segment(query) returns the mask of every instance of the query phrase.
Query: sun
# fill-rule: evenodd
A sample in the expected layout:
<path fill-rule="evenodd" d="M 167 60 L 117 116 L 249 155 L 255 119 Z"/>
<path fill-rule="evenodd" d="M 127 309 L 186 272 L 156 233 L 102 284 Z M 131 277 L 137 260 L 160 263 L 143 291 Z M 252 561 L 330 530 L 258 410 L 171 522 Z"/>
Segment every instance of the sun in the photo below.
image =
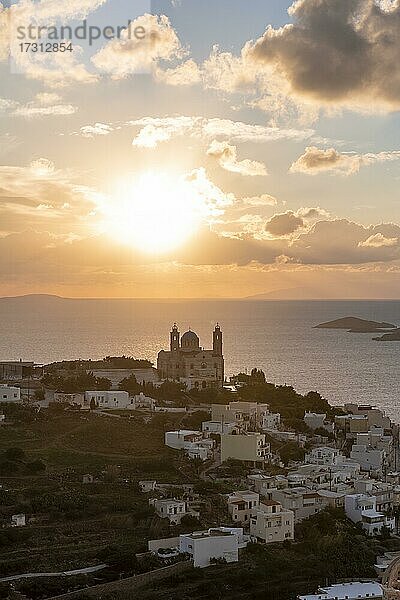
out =
<path fill-rule="evenodd" d="M 166 253 L 181 245 L 191 237 L 199 228 L 207 211 L 207 206 L 203 196 L 191 183 L 189 179 L 164 173 L 147 172 L 138 176 L 131 176 L 119 181 L 116 185 L 112 195 L 102 207 L 104 215 L 104 229 L 117 241 L 134 246 L 143 252 L 155 254 Z"/>

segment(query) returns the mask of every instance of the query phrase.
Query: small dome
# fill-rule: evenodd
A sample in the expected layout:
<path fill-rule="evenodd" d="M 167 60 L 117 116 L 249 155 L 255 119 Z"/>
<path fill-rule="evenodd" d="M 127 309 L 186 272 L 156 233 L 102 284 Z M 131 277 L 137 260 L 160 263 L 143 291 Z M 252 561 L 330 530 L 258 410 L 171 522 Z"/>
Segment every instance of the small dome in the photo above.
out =
<path fill-rule="evenodd" d="M 193 332 L 191 331 L 187 331 L 182 335 L 181 342 L 181 347 L 184 348 L 199 348 L 200 341 L 198 336 Z"/>

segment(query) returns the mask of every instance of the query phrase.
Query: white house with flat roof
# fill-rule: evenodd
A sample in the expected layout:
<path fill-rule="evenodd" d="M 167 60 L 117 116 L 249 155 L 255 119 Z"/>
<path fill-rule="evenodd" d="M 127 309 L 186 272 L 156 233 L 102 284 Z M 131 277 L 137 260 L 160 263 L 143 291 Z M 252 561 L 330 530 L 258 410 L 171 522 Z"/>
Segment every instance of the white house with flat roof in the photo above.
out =
<path fill-rule="evenodd" d="M 96 407 L 100 409 L 126 409 L 130 407 L 131 403 L 128 392 L 122 391 L 114 391 L 111 390 L 107 391 L 85 391 L 85 401 L 88 405 L 95 403 Z"/>
<path fill-rule="evenodd" d="M 369 536 L 379 535 L 382 529 L 386 528 L 391 531 L 395 531 L 395 518 L 389 517 L 382 513 L 376 510 L 376 498 L 373 496 L 362 494 L 350 494 L 345 497 L 345 512 L 347 517 L 355 523 L 361 523 L 363 528 Z"/>
<path fill-rule="evenodd" d="M 384 592 L 382 587 L 380 584 L 373 582 L 367 582 L 363 583 L 357 582 L 349 582 L 351 583 L 336 584 L 328 587 L 320 588 L 316 594 L 298 596 L 298 600 L 379 600 L 383 600 L 384 596 Z"/>
<path fill-rule="evenodd" d="M 381 472 L 385 464 L 386 454 L 384 450 L 376 449 L 364 444 L 353 444 L 350 454 L 350 458 L 359 464 L 362 471 L 373 472 Z"/>
<path fill-rule="evenodd" d="M 318 447 L 312 449 L 311 452 L 305 455 L 305 463 L 310 464 L 323 465 L 332 466 L 338 463 L 340 455 L 339 449 L 328 447 Z"/>
<path fill-rule="evenodd" d="M 271 476 L 260 473 L 254 474 L 248 475 L 247 480 L 250 486 L 258 493 L 266 496 L 271 490 L 284 489 L 288 488 L 288 478 L 282 475 L 277 475 Z"/>
<path fill-rule="evenodd" d="M 132 410 L 138 410 L 143 409 L 151 411 L 155 411 L 156 405 L 156 400 L 152 398 L 147 396 L 142 392 L 131 398 L 131 406 Z"/>
<path fill-rule="evenodd" d="M 162 518 L 168 518 L 170 524 L 175 525 L 180 524 L 182 518 L 187 512 L 187 506 L 186 502 L 174 499 L 150 499 L 149 504 L 154 507 L 157 515 Z"/>
<path fill-rule="evenodd" d="M 21 401 L 21 392 L 19 387 L 10 386 L 5 384 L 0 384 L 0 402 L 14 402 L 16 403 Z"/>
<path fill-rule="evenodd" d="M 259 494 L 249 490 L 238 491 L 228 495 L 227 497 L 228 511 L 233 521 L 237 523 L 249 523 L 251 515 L 254 515 L 259 505 Z"/>
<path fill-rule="evenodd" d="M 193 560 L 194 567 L 204 568 L 210 566 L 214 560 L 222 559 L 228 563 L 238 562 L 239 556 L 239 548 L 244 548 L 247 544 L 247 540 L 243 533 L 243 529 L 239 528 L 232 528 L 220 527 L 218 528 L 213 528 L 203 531 L 180 535 L 179 540 L 179 548 L 180 552 L 189 554 Z"/>
<path fill-rule="evenodd" d="M 330 501 L 325 497 L 320 495 L 318 491 L 311 491 L 303 486 L 298 488 L 294 488 L 279 490 L 273 490 L 268 494 L 268 498 L 280 502 L 285 509 L 290 510 L 294 513 L 295 524 L 319 512 L 330 505 Z"/>
<path fill-rule="evenodd" d="M 250 518 L 250 535 L 257 541 L 268 544 L 268 543 L 281 542 L 294 539 L 294 512 L 283 508 L 279 502 L 267 500 L 260 504 L 254 515 Z"/>
<path fill-rule="evenodd" d="M 211 411 L 211 420 L 215 421 L 232 423 L 233 422 L 249 430 L 262 426 L 264 416 L 269 414 L 269 404 L 260 404 L 256 402 L 234 401 L 226 405 L 216 404 L 212 404 Z"/>
<path fill-rule="evenodd" d="M 179 430 L 177 431 L 170 431 L 165 433 L 165 445 L 171 448 L 179 450 L 184 450 L 187 455 L 192 459 L 199 458 L 204 461 L 213 456 L 213 450 L 215 445 L 215 441 L 206 437 L 205 433 L 199 431 L 185 430 Z"/>
<path fill-rule="evenodd" d="M 142 480 L 138 482 L 138 483 L 140 490 L 142 493 L 146 493 L 155 491 L 157 485 L 157 481 L 155 480 Z"/>

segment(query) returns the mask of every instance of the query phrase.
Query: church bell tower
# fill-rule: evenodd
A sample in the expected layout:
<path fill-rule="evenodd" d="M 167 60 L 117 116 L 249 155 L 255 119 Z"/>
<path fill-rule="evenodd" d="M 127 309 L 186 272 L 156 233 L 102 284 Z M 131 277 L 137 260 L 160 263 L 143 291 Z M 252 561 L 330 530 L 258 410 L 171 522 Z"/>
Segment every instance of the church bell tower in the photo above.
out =
<path fill-rule="evenodd" d="M 179 331 L 176 323 L 175 322 L 170 333 L 170 350 L 173 351 L 179 350 L 180 346 L 180 333 Z"/>
<path fill-rule="evenodd" d="M 221 356 L 223 355 L 223 350 L 222 333 L 219 324 L 217 323 L 213 333 L 213 350 L 214 354 Z"/>

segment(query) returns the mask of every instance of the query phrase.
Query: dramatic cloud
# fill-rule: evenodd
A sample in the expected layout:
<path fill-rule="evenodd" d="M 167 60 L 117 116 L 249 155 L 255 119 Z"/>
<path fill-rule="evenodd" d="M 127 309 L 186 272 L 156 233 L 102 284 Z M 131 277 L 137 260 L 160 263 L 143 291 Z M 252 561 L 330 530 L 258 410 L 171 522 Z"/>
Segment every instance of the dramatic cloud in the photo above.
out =
<path fill-rule="evenodd" d="M 40 81 L 51 89 L 61 89 L 76 84 L 85 84 L 94 83 L 99 80 L 99 76 L 90 72 L 80 60 L 82 53 L 81 47 L 74 45 L 74 52 L 53 52 L 49 53 L 41 52 L 27 52 L 15 51 L 13 55 L 13 72 L 25 75 L 27 78 Z"/>
<path fill-rule="evenodd" d="M 186 179 L 190 184 L 194 191 L 201 199 L 208 217 L 217 217 L 222 214 L 225 208 L 231 205 L 235 202 L 235 198 L 233 194 L 224 192 L 209 179 L 204 168 L 199 168 L 194 170 L 186 176 Z"/>
<path fill-rule="evenodd" d="M 66 116 L 71 115 L 77 112 L 77 107 L 73 105 L 63 103 L 62 100 L 58 94 L 50 93 L 38 93 L 34 100 L 24 105 L 20 105 L 16 106 L 12 114 L 16 116 L 30 117 L 57 116 Z"/>
<path fill-rule="evenodd" d="M 385 237 L 382 233 L 377 233 L 369 237 L 364 241 L 359 243 L 358 246 L 362 248 L 373 248 L 390 247 L 397 246 L 399 242 L 399 238 L 389 238 Z"/>
<path fill-rule="evenodd" d="M 204 87 L 219 90 L 230 93 L 240 92 L 244 93 L 252 92 L 260 72 L 256 65 L 246 60 L 249 44 L 246 44 L 240 56 L 235 56 L 229 52 L 221 52 L 220 48 L 216 45 L 213 49 L 209 57 L 204 63 L 201 68 L 202 78 Z"/>
<path fill-rule="evenodd" d="M 30 118 L 52 116 L 66 116 L 71 115 L 77 112 L 77 107 L 70 104 L 65 104 L 57 94 L 47 93 L 38 93 L 33 100 L 25 104 L 13 100 L 0 98 L 0 113 L 6 114 L 9 116 L 26 117 Z"/>
<path fill-rule="evenodd" d="M 202 81 L 201 72 L 200 68 L 194 60 L 190 59 L 175 67 L 164 70 L 157 68 L 155 72 L 155 77 L 158 81 L 174 86 L 186 86 L 198 84 Z"/>
<path fill-rule="evenodd" d="M 157 118 L 147 117 L 134 121 L 128 122 L 129 125 L 142 127 L 139 132 L 132 142 L 133 146 L 141 148 L 155 148 L 159 143 L 168 141 L 177 136 L 182 136 L 186 134 L 191 135 L 196 129 L 198 124 L 202 118 L 180 116 L 176 117 Z"/>
<path fill-rule="evenodd" d="M 89 125 L 81 127 L 80 132 L 80 136 L 88 138 L 93 138 L 97 136 L 104 136 L 108 135 L 113 132 L 113 127 L 107 124 L 101 123 L 96 123 L 93 125 Z"/>
<path fill-rule="evenodd" d="M 225 170 L 245 176 L 267 176 L 267 171 L 265 165 L 259 162 L 246 159 L 238 162 L 237 155 L 237 148 L 225 141 L 221 142 L 213 140 L 207 151 L 207 155 L 217 158 L 220 165 Z"/>
<path fill-rule="evenodd" d="M 122 32 L 120 39 L 116 38 L 110 41 L 91 58 L 92 62 L 99 71 L 110 74 L 113 79 L 120 79 L 136 73 L 152 72 L 159 61 L 170 61 L 174 59 L 181 59 L 185 56 L 185 52 L 176 33 L 172 27 L 168 18 L 164 16 L 145 14 L 131 22 L 128 29 Z M 143 37 L 139 37 L 134 33 L 139 30 L 145 32 Z"/>
<path fill-rule="evenodd" d="M 301 262 L 309 264 L 359 264 L 378 261 L 391 261 L 400 258 L 400 246 L 398 242 L 400 235 L 400 227 L 396 225 L 385 224 L 367 227 L 342 219 L 341 220 L 321 221 L 317 222 L 311 230 L 299 236 L 297 240 L 291 245 L 289 255 L 298 258 Z M 386 242 L 390 238 L 390 243 Z"/>
<path fill-rule="evenodd" d="M 273 67 L 284 79 L 293 94 L 318 103 L 348 106 L 362 106 L 368 110 L 378 105 L 393 109 L 400 108 L 400 86 L 398 41 L 400 36 L 400 4 L 397 0 L 387 8 L 373 0 L 297 0 L 289 10 L 293 23 L 277 29 L 268 27 L 265 33 L 250 50 L 249 54 L 256 63 Z"/>
<path fill-rule="evenodd" d="M 377 163 L 398 160 L 400 159 L 400 151 L 373 153 L 369 153 L 361 155 L 340 153 L 333 148 L 323 149 L 312 146 L 306 148 L 305 152 L 290 166 L 290 173 L 301 173 L 311 175 L 316 175 L 323 172 L 335 174 L 350 175 L 358 172 L 362 166 L 368 166 Z"/>
<path fill-rule="evenodd" d="M 292 211 L 287 211 L 289 212 L 274 215 L 265 225 L 265 230 L 272 235 L 277 237 L 286 236 L 292 234 L 302 227 L 304 223 L 303 219 L 295 215 Z"/>
<path fill-rule="evenodd" d="M 229 138 L 232 142 L 246 142 L 263 143 L 287 139 L 296 141 L 309 139 L 313 137 L 314 131 L 309 129 L 305 130 L 289 129 L 256 125 L 233 120 L 216 118 L 208 119 L 203 117 L 183 116 L 173 117 L 146 117 L 128 122 L 128 125 L 142 128 L 132 142 L 135 147 L 154 148 L 160 143 L 168 141 L 176 137 L 185 136 L 203 139 L 210 141 L 219 137 Z"/>
<path fill-rule="evenodd" d="M 57 169 L 51 161 L 45 158 L 41 158 L 33 161 L 28 167 L 0 166 L 0 216 L 1 232 L 18 231 L 21 227 L 26 227 L 27 218 L 31 226 L 49 228 L 49 220 L 52 220 L 51 230 L 55 231 L 54 219 L 58 218 L 60 222 L 57 226 L 57 231 L 65 231 L 73 222 L 80 230 L 85 228 L 84 218 L 93 208 L 101 196 L 94 190 L 79 183 L 75 174 L 70 171 L 64 171 Z"/>

